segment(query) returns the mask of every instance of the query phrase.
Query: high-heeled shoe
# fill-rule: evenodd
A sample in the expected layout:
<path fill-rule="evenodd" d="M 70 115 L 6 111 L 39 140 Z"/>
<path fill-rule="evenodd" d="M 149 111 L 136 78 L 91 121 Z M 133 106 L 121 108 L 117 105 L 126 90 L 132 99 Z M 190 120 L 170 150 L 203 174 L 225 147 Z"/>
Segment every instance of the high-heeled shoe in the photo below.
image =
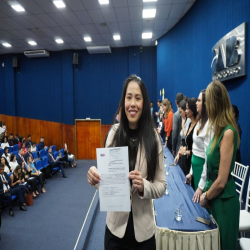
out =
<path fill-rule="evenodd" d="M 48 191 L 45 191 L 41 190 L 41 193 L 46 193 Z"/>

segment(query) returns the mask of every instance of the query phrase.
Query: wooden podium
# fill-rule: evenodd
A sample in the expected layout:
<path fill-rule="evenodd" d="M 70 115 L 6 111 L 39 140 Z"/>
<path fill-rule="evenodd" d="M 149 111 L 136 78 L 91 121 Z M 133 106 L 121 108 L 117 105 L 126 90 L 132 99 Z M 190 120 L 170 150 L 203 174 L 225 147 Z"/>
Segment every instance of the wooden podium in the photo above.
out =
<path fill-rule="evenodd" d="M 76 119 L 75 122 L 75 131 L 76 153 L 76 157 L 78 160 L 81 159 L 95 159 L 96 161 L 96 148 L 98 148 L 102 147 L 101 144 L 101 120 L 99 119 Z"/>

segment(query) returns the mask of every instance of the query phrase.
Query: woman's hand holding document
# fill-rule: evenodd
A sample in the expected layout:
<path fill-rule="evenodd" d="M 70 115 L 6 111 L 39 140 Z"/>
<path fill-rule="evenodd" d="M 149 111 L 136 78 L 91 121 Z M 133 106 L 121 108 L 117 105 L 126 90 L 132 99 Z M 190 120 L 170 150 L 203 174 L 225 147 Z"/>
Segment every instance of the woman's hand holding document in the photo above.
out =
<path fill-rule="evenodd" d="M 88 180 L 91 185 L 99 184 L 100 211 L 121 211 L 126 212 L 130 211 L 130 187 L 129 178 L 128 147 L 115 147 L 111 148 L 101 148 L 97 149 L 97 163 L 98 171 L 93 167 L 92 171 L 90 171 L 89 175 L 92 175 L 90 179 L 88 175 Z"/>

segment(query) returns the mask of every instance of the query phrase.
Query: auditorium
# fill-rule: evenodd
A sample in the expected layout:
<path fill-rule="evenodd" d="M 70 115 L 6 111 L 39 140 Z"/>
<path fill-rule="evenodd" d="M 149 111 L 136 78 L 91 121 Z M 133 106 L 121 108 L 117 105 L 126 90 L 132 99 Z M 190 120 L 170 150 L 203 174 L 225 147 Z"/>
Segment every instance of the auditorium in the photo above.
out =
<path fill-rule="evenodd" d="M 0 249 L 95 250 L 250 250 L 250 159 L 246 132 L 250 130 L 247 101 L 250 96 L 250 89 L 248 75 L 250 71 L 250 31 L 250 0 L 29 0 L 0 0 L 0 232 Z"/>

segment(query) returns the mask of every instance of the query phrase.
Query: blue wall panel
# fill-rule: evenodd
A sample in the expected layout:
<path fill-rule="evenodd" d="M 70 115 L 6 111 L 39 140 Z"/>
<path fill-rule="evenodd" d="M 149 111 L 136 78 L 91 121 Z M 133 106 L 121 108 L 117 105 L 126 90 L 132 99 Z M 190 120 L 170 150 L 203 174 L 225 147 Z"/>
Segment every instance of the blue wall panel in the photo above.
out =
<path fill-rule="evenodd" d="M 112 119 L 118 107 L 124 81 L 128 75 L 128 51 L 127 47 L 122 49 L 112 49 L 112 54 L 105 54 L 89 55 L 87 51 L 78 51 L 79 55 L 79 64 L 78 71 L 74 71 L 74 89 L 75 119 L 84 119 L 88 117 L 95 119 L 102 119 L 102 124 L 111 124 Z"/>
<path fill-rule="evenodd" d="M 35 58 L 31 59 L 24 56 L 25 55 L 20 55 L 20 73 L 16 73 L 16 91 L 17 109 L 16 116 L 44 120 L 59 122 L 63 122 L 62 89 L 62 52 L 52 52 L 49 58 Z"/>
<path fill-rule="evenodd" d="M 2 65 L 5 61 L 4 56 L 0 56 L 0 91 L 1 95 L 0 100 L 0 114 L 5 114 L 6 110 L 5 105 L 5 95 L 6 97 L 5 92 L 5 71 L 3 66 Z"/>
<path fill-rule="evenodd" d="M 226 34 L 244 22 L 250 23 L 250 1 L 246 0 L 235 1 L 233 0 L 219 0 L 221 1 L 212 0 L 208 1 L 204 0 L 199 0 L 173 29 L 160 39 L 157 48 L 157 95 L 163 87 L 167 90 L 165 96 L 174 102 L 176 93 L 181 92 L 190 97 L 197 97 L 201 89 L 204 89 L 212 80 L 210 67 L 212 59 L 212 47 Z M 240 117 L 239 122 L 243 130 L 241 146 L 242 164 L 249 164 L 250 160 L 250 156 L 248 153 L 247 141 L 248 141 L 247 133 L 250 129 L 250 119 L 247 105 L 250 93 L 249 75 L 232 80 L 226 81 L 224 83 L 229 92 L 232 103 L 237 105 L 240 111 Z M 249 61 L 250 57 L 249 40 L 250 42 L 250 33 L 247 31 L 247 53 L 246 60 Z M 250 64 L 247 62 L 247 75 L 250 71 Z"/>

